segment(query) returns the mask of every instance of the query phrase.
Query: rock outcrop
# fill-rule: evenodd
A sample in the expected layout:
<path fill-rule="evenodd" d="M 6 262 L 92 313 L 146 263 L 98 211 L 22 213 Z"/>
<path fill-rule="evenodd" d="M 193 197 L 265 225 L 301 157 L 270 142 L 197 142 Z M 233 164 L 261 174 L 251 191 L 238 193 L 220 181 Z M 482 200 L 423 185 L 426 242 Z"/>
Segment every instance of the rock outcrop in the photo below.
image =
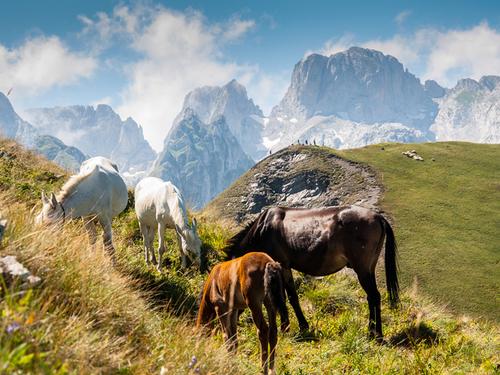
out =
<path fill-rule="evenodd" d="M 337 205 L 358 204 L 376 210 L 381 190 L 374 173 L 370 168 L 341 158 L 323 148 L 312 146 L 291 146 L 276 153 L 264 159 L 248 171 L 226 190 L 207 205 L 206 210 L 216 217 L 227 219 L 241 223 L 254 218 L 266 207 L 283 205 L 289 207 L 319 207 L 331 205 Z"/>

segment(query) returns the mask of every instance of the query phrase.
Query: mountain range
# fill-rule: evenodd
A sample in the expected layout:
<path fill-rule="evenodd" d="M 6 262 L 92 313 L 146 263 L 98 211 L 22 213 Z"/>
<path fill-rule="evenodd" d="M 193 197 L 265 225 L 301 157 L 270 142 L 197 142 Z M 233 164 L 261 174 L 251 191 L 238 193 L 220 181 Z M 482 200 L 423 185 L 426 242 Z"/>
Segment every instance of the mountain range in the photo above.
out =
<path fill-rule="evenodd" d="M 202 207 L 255 163 L 269 154 L 296 142 L 329 146 L 338 149 L 358 147 L 381 142 L 415 142 L 457 140 L 485 143 L 500 143 L 500 76 L 486 76 L 477 81 L 469 78 L 460 80 L 455 87 L 448 89 L 431 80 L 422 82 L 402 65 L 396 58 L 371 49 L 352 47 L 347 50 L 328 56 L 313 54 L 305 57 L 295 65 L 289 86 L 283 98 L 266 116 L 248 95 L 244 86 L 233 80 L 222 86 L 208 86 L 197 88 L 186 95 L 183 106 L 166 137 L 163 150 L 157 155 L 144 138 L 141 128 L 131 117 L 123 121 L 108 105 L 43 108 L 26 110 L 26 121 L 15 114 L 6 96 L 0 95 L 0 128 L 6 136 L 17 139 L 27 146 L 41 150 L 47 157 L 62 163 L 77 164 L 82 155 L 103 155 L 115 160 L 132 185 L 140 176 L 153 175 L 172 180 L 184 193 L 186 200 L 195 208 Z M 49 134 L 52 138 L 38 138 Z"/>

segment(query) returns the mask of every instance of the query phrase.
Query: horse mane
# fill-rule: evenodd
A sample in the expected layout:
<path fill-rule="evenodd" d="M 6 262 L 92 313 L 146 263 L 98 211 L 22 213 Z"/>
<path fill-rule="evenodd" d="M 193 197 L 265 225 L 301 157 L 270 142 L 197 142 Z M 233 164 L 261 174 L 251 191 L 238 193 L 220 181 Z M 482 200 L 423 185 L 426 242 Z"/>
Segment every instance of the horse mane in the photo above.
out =
<path fill-rule="evenodd" d="M 98 167 L 96 166 L 89 172 L 85 174 L 80 174 L 72 175 L 68 180 L 62 187 L 60 191 L 57 196 L 57 201 L 62 201 L 74 193 L 81 182 L 88 178 L 96 169 Z"/>
<path fill-rule="evenodd" d="M 226 245 L 223 250 L 226 254 L 226 260 L 227 260 L 241 256 L 252 250 L 251 248 L 246 248 L 250 243 L 258 234 L 258 230 L 261 226 L 262 218 L 266 216 L 268 210 L 264 209 L 253 221 L 248 222 L 242 230 L 237 233 L 226 242 Z"/>

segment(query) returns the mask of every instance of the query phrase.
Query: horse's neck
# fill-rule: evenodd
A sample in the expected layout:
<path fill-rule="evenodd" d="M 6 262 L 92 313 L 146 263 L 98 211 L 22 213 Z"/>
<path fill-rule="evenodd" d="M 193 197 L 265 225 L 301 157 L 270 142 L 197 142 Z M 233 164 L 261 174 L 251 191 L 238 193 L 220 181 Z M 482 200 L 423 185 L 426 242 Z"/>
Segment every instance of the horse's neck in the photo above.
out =
<path fill-rule="evenodd" d="M 70 218 L 76 218 L 84 216 L 88 214 L 88 209 L 84 209 L 84 204 L 83 200 L 79 194 L 74 193 L 66 197 L 60 202 L 64 210 L 67 217 Z"/>
<path fill-rule="evenodd" d="M 170 207 L 170 213 L 175 224 L 182 230 L 188 229 L 189 228 L 187 215 L 184 207 L 182 203 L 178 198 L 179 197 L 175 197 L 170 200 L 169 209 Z"/>

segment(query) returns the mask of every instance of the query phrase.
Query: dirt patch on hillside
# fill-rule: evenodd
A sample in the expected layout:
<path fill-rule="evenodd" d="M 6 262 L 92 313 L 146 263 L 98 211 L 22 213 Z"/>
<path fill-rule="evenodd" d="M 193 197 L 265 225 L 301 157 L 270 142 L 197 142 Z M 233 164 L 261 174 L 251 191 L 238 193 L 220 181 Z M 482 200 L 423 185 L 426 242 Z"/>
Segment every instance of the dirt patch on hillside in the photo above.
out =
<path fill-rule="evenodd" d="M 317 207 L 355 204 L 377 210 L 382 188 L 378 183 L 375 172 L 367 166 L 340 158 L 327 148 L 310 146 L 291 146 L 263 160 L 256 165 L 210 203 L 205 210 L 209 215 L 242 223 L 252 219 L 258 215 L 262 209 L 271 206 L 306 207 Z"/>

